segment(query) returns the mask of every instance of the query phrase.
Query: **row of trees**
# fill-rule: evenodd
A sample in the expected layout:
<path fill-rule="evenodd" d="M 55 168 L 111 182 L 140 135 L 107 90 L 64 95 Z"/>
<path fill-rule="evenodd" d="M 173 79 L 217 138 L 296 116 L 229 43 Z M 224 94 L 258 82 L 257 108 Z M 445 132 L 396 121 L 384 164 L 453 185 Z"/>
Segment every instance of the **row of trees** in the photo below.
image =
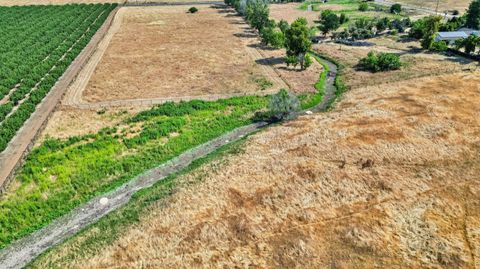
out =
<path fill-rule="evenodd" d="M 308 68 L 313 63 L 307 53 L 311 48 L 311 31 L 305 18 L 299 18 L 290 25 L 286 21 L 282 20 L 278 23 L 269 18 L 269 2 L 262 0 L 226 0 L 225 3 L 233 7 L 242 15 L 244 15 L 247 21 L 260 35 L 264 44 L 276 48 L 285 48 L 287 53 L 285 60 L 288 66 L 292 65 L 295 67 L 299 64 L 302 69 Z"/>

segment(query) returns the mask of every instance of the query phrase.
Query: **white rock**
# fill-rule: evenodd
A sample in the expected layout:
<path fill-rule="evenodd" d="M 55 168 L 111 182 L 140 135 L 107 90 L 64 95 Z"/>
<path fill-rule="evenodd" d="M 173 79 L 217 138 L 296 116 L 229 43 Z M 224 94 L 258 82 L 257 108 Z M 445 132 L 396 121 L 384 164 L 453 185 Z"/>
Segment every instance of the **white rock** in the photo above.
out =
<path fill-rule="evenodd" d="M 310 115 L 314 113 L 311 111 L 306 111 L 305 114 Z"/>
<path fill-rule="evenodd" d="M 101 198 L 99 202 L 100 202 L 101 205 L 106 205 L 108 202 L 109 201 L 108 198 L 104 197 L 102 198 Z"/>

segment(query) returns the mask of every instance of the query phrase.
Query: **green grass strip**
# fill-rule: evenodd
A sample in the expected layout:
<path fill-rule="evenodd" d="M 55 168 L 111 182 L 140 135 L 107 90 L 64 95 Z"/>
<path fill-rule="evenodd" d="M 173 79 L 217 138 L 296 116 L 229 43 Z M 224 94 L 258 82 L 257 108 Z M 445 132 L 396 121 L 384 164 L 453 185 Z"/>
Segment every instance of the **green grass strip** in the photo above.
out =
<path fill-rule="evenodd" d="M 97 222 L 88 227 L 63 243 L 49 250 L 41 255 L 26 268 L 64 268 L 72 262 L 98 253 L 128 231 L 129 228 L 140 222 L 140 217 L 147 215 L 155 204 L 169 197 L 180 184 L 176 179 L 193 171 L 205 164 L 221 159 L 228 155 L 237 154 L 243 151 L 243 145 L 246 140 L 246 136 L 240 140 L 226 145 L 211 153 L 205 157 L 194 161 L 185 169 L 181 172 L 173 174 L 155 184 L 151 187 L 138 191 L 126 205 L 102 218 Z M 196 184 L 202 182 L 205 178 L 206 174 L 200 174 L 193 180 L 185 184 Z M 63 248 L 67 249 L 67 251 L 59 251 Z M 65 254 L 54 253 L 58 251 Z"/>

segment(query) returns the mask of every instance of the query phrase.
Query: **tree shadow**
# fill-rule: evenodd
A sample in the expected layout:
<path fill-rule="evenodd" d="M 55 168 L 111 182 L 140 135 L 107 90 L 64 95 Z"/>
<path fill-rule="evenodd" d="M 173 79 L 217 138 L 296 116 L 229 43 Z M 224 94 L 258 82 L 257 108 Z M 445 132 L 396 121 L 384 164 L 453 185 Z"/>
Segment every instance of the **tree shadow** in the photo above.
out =
<path fill-rule="evenodd" d="M 255 38 L 258 36 L 254 33 L 250 32 L 243 32 L 239 33 L 234 33 L 233 35 L 240 38 Z"/>
<path fill-rule="evenodd" d="M 272 66 L 282 64 L 284 63 L 284 58 L 282 57 L 269 57 L 267 58 L 259 59 L 255 60 L 256 63 L 262 65 L 268 66 Z"/>

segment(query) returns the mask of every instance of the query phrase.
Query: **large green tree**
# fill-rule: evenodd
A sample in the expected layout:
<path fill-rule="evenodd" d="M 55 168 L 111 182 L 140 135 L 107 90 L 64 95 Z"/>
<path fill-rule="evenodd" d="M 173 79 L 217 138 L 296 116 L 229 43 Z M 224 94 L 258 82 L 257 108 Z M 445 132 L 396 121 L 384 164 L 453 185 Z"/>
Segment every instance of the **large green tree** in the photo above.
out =
<path fill-rule="evenodd" d="M 263 0 L 251 0 L 247 2 L 246 11 L 246 18 L 249 23 L 251 26 L 259 31 L 262 31 L 264 27 L 268 26 L 270 22 L 269 15 L 269 11 L 268 2 L 264 2 Z"/>
<path fill-rule="evenodd" d="M 480 29 L 480 0 L 474 0 L 470 5 L 466 14 L 467 17 L 466 22 L 466 26 L 470 28 L 476 29 Z"/>
<path fill-rule="evenodd" d="M 291 24 L 290 28 L 286 30 L 285 35 L 285 45 L 287 52 L 287 57 L 297 57 L 302 69 L 306 68 L 305 67 L 305 61 L 306 53 L 310 50 L 312 45 L 310 37 L 310 30 L 308 26 L 306 18 L 299 18 Z"/>
<path fill-rule="evenodd" d="M 340 18 L 333 11 L 329 10 L 323 10 L 321 14 L 318 29 L 325 35 L 329 32 L 338 29 L 340 25 Z"/>
<path fill-rule="evenodd" d="M 439 16 L 431 16 L 424 19 L 424 23 L 423 36 L 421 42 L 422 48 L 426 49 L 430 49 L 432 46 L 434 42 L 435 37 L 438 32 L 442 18 Z"/>

